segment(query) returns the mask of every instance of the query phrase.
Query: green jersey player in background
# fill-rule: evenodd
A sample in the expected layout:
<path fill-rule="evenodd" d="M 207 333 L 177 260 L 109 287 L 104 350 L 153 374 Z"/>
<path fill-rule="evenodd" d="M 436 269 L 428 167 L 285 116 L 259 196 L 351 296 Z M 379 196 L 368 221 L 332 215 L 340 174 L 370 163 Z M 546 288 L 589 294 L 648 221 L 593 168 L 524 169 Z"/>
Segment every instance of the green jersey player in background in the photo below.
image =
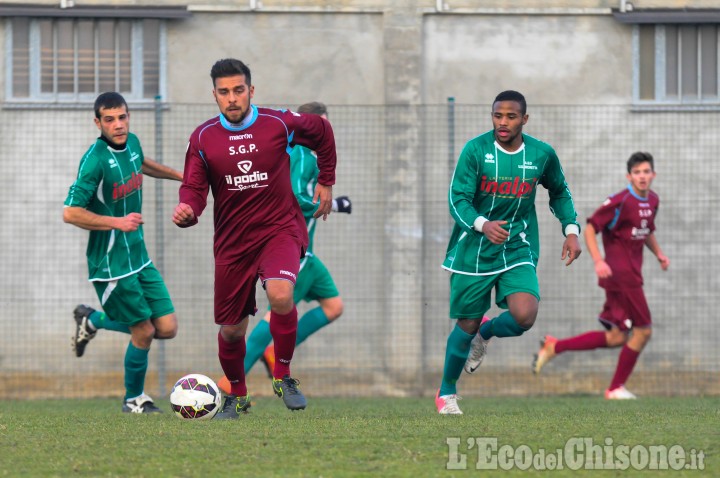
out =
<path fill-rule="evenodd" d="M 320 203 L 313 203 L 313 196 L 319 173 L 316 154 L 306 147 L 298 145 L 293 148 L 290 156 L 292 189 L 305 218 L 309 237 L 309 244 L 305 256 L 302 260 L 294 292 L 294 303 L 317 301 L 319 305 L 306 312 L 298 322 L 296 345 L 300 345 L 310 336 L 342 316 L 344 305 L 330 272 L 313 251 L 315 226 L 317 222 L 314 216 Z M 247 338 L 247 351 L 244 361 L 244 369 L 247 374 L 260 358 L 271 378 L 274 367 L 275 357 L 269 325 L 270 315 L 269 310 Z M 327 107 L 321 102 L 309 102 L 298 107 L 297 112 L 303 114 L 316 114 L 328 120 Z M 352 210 L 352 203 L 346 195 L 333 199 L 333 211 L 350 214 Z M 218 382 L 218 386 L 228 394 L 230 389 L 230 383 L 224 375 Z"/>
<path fill-rule="evenodd" d="M 90 231 L 87 253 L 89 276 L 105 313 L 83 305 L 77 306 L 74 312 L 76 331 L 71 343 L 77 357 L 81 357 L 89 340 L 95 337 L 98 329 L 106 329 L 131 334 L 124 361 L 126 390 L 122 411 L 129 413 L 156 413 L 160 411 L 143 391 L 148 363 L 148 353 L 153 338 L 170 339 L 177 334 L 177 322 L 174 307 L 160 273 L 151 262 L 144 241 L 142 209 L 142 186 L 144 174 L 158 178 L 182 181 L 182 173 L 144 157 L 138 138 L 129 131 L 129 114 L 126 101 L 119 93 L 107 92 L 98 96 L 94 104 L 95 122 L 101 134 L 81 159 L 76 180 L 69 189 L 63 214 L 64 221 Z"/>
<path fill-rule="evenodd" d="M 517 91 L 504 91 L 495 98 L 492 108 L 493 129 L 469 141 L 460 155 L 449 189 L 449 210 L 455 222 L 443 267 L 450 272 L 450 317 L 458 321 L 448 337 L 441 386 L 436 395 L 435 402 L 439 414 L 463 414 L 457 403 L 457 382 L 463 369 L 469 373 L 474 372 L 483 360 L 489 340 L 493 337 L 517 337 L 531 328 L 537 316 L 540 296 L 536 268 L 539 257 L 539 234 L 535 206 L 536 191 L 539 184 L 548 189 L 550 209 L 561 223 L 565 238 L 561 256 L 568 266 L 580 255 L 579 226 L 572 198 L 556 153 L 551 146 L 523 133 L 522 128 L 528 121 L 526 99 Z M 497 307 L 508 309 L 493 319 L 483 316 L 490 307 L 490 296 L 494 287 Z"/>

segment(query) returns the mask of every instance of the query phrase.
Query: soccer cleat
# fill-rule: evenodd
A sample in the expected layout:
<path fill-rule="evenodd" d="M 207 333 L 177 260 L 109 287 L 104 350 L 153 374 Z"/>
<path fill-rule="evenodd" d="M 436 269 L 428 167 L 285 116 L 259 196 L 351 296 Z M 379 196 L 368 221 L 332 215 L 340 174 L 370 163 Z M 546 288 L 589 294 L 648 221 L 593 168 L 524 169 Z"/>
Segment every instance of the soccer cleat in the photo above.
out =
<path fill-rule="evenodd" d="M 220 380 L 217 383 L 218 388 L 224 393 L 227 395 L 231 395 L 231 385 L 229 381 L 226 376 L 222 376 Z"/>
<path fill-rule="evenodd" d="M 305 409 L 307 404 L 305 397 L 297 387 L 299 385 L 299 381 L 290 377 L 288 374 L 281 379 L 273 379 L 272 384 L 274 393 L 282 399 L 288 409 L 295 410 Z"/>
<path fill-rule="evenodd" d="M 471 350 L 464 366 L 464 371 L 469 374 L 473 373 L 481 364 L 486 354 L 489 341 L 482 338 L 478 329 L 477 333 L 473 338 L 471 342 Z M 490 317 L 484 316 L 481 321 L 480 325 L 481 325 L 490 320 Z"/>
<path fill-rule="evenodd" d="M 261 360 L 265 367 L 269 378 L 273 380 L 273 376 L 275 361 L 274 345 L 271 344 L 266 347 L 261 358 Z"/>
<path fill-rule="evenodd" d="M 632 393 L 625 388 L 624 385 L 622 385 L 612 390 L 605 390 L 605 399 L 612 400 L 632 400 L 637 399 L 637 396 Z"/>
<path fill-rule="evenodd" d="M 239 397 L 234 395 L 226 395 L 225 400 L 220 411 L 215 415 L 214 419 L 237 419 L 241 413 L 247 413 L 247 411 L 251 406 L 249 394 L 243 397 Z"/>
<path fill-rule="evenodd" d="M 153 413 L 162 413 L 162 410 L 155 406 L 151 397 L 144 393 L 139 396 L 129 400 L 125 400 L 122 409 L 122 413 L 150 414 Z"/>
<path fill-rule="evenodd" d="M 96 336 L 97 330 L 91 331 L 89 317 L 96 310 L 86 305 L 80 304 L 75 308 L 73 313 L 76 324 L 76 329 L 75 334 L 71 341 L 71 346 L 77 357 L 81 357 L 84 353 L 87 343 Z"/>
<path fill-rule="evenodd" d="M 435 403 L 439 414 L 463 415 L 463 413 L 458 406 L 457 401 L 461 399 L 457 394 L 453 394 L 441 396 L 439 394 L 441 390 L 438 389 L 435 399 Z"/>
<path fill-rule="evenodd" d="M 532 365 L 532 370 L 534 374 L 539 374 L 543 366 L 549 362 L 555 355 L 555 345 L 559 339 L 549 335 L 546 335 L 540 343 L 541 346 L 537 354 L 534 355 L 534 359 Z"/>

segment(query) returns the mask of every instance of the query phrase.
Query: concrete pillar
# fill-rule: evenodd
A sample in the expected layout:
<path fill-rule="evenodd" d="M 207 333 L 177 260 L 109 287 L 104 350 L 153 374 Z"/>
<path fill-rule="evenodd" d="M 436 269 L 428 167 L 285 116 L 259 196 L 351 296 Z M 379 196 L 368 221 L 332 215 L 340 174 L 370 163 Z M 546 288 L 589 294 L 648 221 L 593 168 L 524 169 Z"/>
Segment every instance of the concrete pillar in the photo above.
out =
<path fill-rule="evenodd" d="M 423 236 L 421 187 L 423 166 L 419 139 L 421 124 L 418 106 L 421 100 L 422 14 L 413 0 L 392 0 L 384 15 L 385 71 L 385 102 L 388 106 L 386 120 L 387 142 L 384 170 L 386 199 L 385 218 L 385 262 L 388 273 L 386 296 L 387 324 L 385 366 L 397 388 L 412 393 L 420 392 L 423 385 L 416 380 L 421 376 L 423 339 L 422 334 L 422 244 Z"/>

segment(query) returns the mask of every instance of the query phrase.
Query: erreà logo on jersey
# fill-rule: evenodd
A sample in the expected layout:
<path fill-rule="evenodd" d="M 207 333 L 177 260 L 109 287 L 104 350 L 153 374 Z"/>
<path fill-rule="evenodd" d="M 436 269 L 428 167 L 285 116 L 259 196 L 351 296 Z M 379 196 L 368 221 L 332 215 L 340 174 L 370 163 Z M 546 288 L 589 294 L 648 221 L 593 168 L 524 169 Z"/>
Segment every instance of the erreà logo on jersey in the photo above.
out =
<path fill-rule="evenodd" d="M 259 184 L 260 181 L 265 181 L 269 178 L 267 172 L 255 171 L 251 172 L 253 164 L 252 161 L 244 160 L 237 163 L 238 168 L 242 174 L 237 176 L 227 175 L 225 177 L 228 184 L 235 186 L 236 187 L 229 190 L 237 190 L 241 191 L 250 188 L 254 188 L 267 187 L 267 184 L 263 185 Z"/>

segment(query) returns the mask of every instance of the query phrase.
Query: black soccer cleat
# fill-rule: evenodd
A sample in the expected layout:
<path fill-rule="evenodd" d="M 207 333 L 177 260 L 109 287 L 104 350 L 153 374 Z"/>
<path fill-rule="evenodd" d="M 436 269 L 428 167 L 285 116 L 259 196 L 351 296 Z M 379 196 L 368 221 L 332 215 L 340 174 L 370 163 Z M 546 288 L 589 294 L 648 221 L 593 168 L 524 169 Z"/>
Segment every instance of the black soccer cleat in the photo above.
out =
<path fill-rule="evenodd" d="M 219 412 L 215 415 L 214 419 L 237 419 L 241 413 L 247 413 L 247 411 L 251 406 L 249 394 L 243 397 L 239 397 L 234 395 L 226 395 L 223 405 Z"/>
<path fill-rule="evenodd" d="M 298 389 L 299 381 L 290 377 L 288 374 L 281 379 L 273 379 L 272 385 L 274 393 L 279 397 L 282 398 L 287 408 L 291 410 L 298 410 L 305 409 L 307 405 L 306 399 L 300 390 Z"/>
<path fill-rule="evenodd" d="M 89 316 L 96 310 L 86 305 L 80 304 L 75 308 L 73 313 L 76 324 L 76 330 L 74 335 L 71 340 L 71 346 L 77 357 L 81 357 L 84 354 L 85 348 L 89 341 L 95 337 L 98 331 L 90 328 Z"/>

